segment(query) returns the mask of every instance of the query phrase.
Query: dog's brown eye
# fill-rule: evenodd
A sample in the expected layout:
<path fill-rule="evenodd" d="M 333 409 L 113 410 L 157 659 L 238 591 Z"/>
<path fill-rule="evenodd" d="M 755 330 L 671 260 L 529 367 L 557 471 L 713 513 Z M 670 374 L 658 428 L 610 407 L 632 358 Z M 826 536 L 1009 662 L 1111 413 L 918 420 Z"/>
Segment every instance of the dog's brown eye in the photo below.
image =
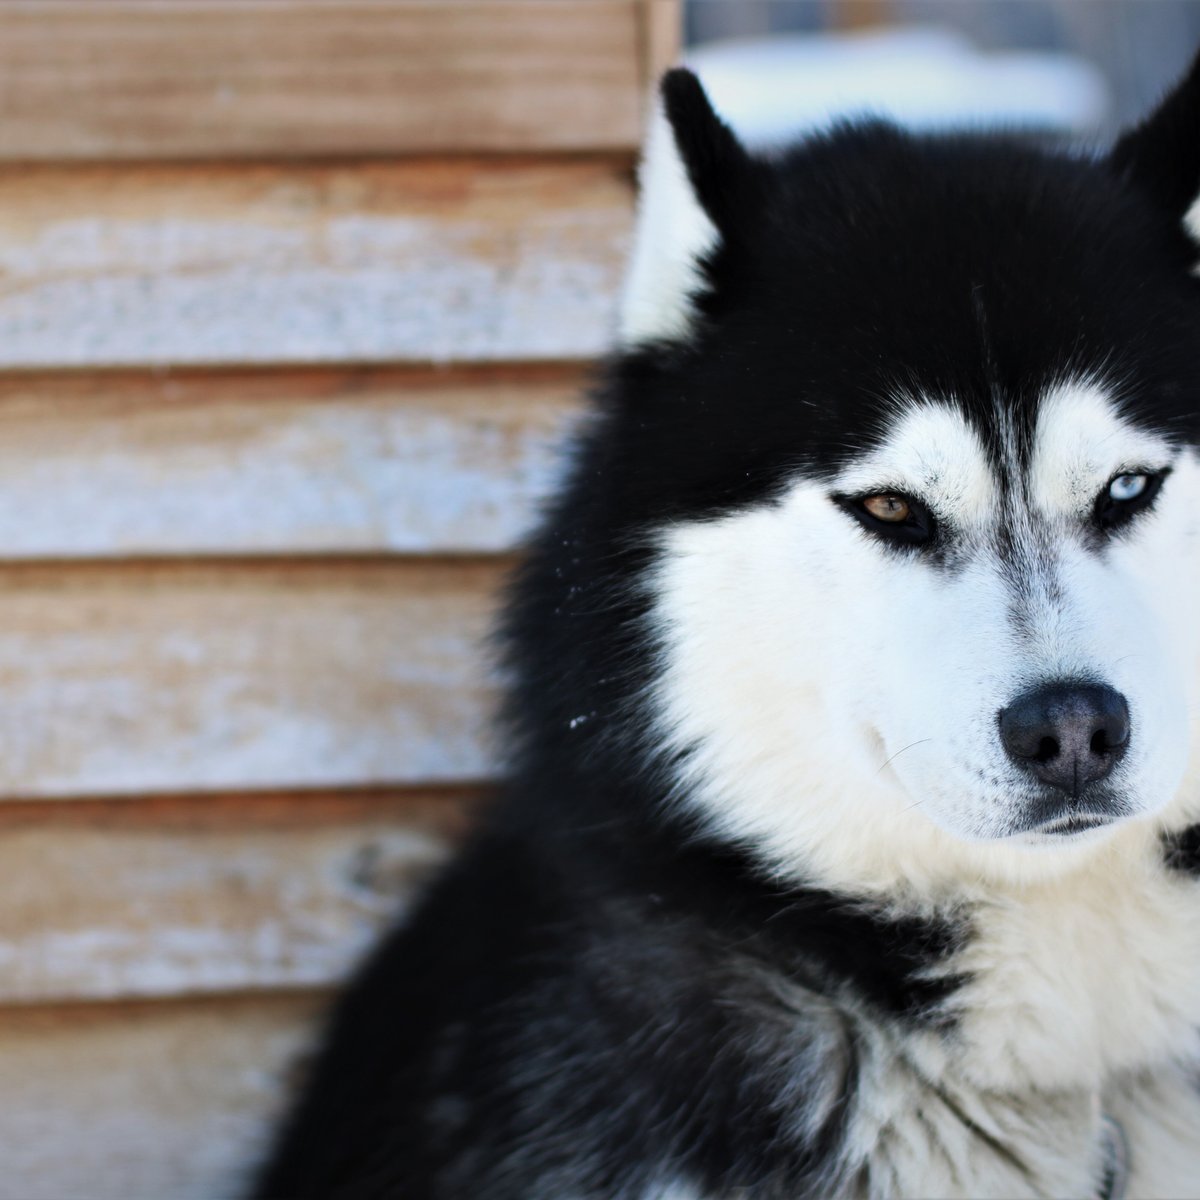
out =
<path fill-rule="evenodd" d="M 897 495 L 881 494 L 867 497 L 861 502 L 864 509 L 872 516 L 879 520 L 891 523 L 899 523 L 908 520 L 911 514 L 911 507 L 908 501 Z"/>
<path fill-rule="evenodd" d="M 855 518 L 869 532 L 888 544 L 915 547 L 931 542 L 935 533 L 934 517 L 921 501 L 893 492 L 880 492 L 857 496 L 834 495 L 829 498 Z"/>

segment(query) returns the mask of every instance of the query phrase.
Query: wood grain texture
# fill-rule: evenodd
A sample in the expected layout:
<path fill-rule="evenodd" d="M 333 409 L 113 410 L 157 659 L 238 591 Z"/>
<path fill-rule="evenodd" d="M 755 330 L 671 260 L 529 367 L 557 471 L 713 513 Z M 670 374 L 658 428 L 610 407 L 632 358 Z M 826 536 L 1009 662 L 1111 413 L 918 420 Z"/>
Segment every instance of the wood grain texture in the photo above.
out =
<path fill-rule="evenodd" d="M 424 160 L 394 164 L 321 165 L 9 167 L 0 170 L 0 367 L 541 359 L 590 359 L 609 343 L 633 209 L 626 166 L 604 160 L 541 163 L 525 160 Z"/>
<path fill-rule="evenodd" d="M 185 995 L 338 984 L 383 928 L 396 919 L 466 825 L 469 796 L 450 792 L 196 797 L 0 806 L 0 1004 Z"/>
<path fill-rule="evenodd" d="M 5 1166 L 0 1175 L 0 1200 L 230 1200 L 243 1192 L 250 1165 L 258 1161 L 309 1048 L 325 997 L 302 995 L 193 1002 L 5 1010 L 0 1016 L 0 1140 Z"/>
<path fill-rule="evenodd" d="M 484 732 L 490 699 L 482 642 L 502 568 L 491 562 L 398 562 L 345 560 L 308 563 L 65 565 L 0 568 L 0 797 L 39 797 L 460 781 L 487 778 L 493 767 Z"/>
<path fill-rule="evenodd" d="M 0 157 L 29 160 L 412 154 L 418 152 L 630 150 L 639 137 L 638 5 L 629 0 L 134 0 L 9 2 L 0 6 Z"/>
<path fill-rule="evenodd" d="M 463 372 L 317 369 L 237 372 L 0 374 L 0 559 L 371 552 L 475 554 L 510 550 L 532 523 L 536 506 L 556 476 L 557 447 L 578 404 L 584 378 L 576 368 L 496 368 Z"/>

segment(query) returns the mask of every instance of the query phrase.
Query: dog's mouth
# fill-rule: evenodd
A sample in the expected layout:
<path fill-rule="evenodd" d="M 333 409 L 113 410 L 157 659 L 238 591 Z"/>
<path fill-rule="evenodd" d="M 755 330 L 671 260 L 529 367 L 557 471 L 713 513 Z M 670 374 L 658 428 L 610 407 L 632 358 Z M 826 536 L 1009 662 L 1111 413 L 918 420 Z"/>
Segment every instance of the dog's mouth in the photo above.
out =
<path fill-rule="evenodd" d="M 1124 818 L 1134 815 L 1136 810 L 1125 795 L 1108 786 L 1094 786 L 1084 790 L 1079 796 L 1069 799 L 1061 793 L 1048 790 L 1026 804 L 1021 832 L 1032 835 L 1038 840 L 1065 840 L 1090 834 L 1118 823 Z"/>
<path fill-rule="evenodd" d="M 1068 837 L 1088 832 L 1111 824 L 1115 817 L 1098 815 L 1091 813 L 1080 813 L 1060 817 L 1037 826 L 1030 832 L 1055 837 Z"/>

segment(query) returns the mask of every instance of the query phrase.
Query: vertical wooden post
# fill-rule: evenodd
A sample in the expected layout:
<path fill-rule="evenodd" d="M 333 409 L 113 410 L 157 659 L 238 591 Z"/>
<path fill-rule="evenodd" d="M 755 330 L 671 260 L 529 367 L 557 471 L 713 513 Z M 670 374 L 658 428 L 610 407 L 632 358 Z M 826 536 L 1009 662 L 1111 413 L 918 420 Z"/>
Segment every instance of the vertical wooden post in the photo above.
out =
<path fill-rule="evenodd" d="M 648 96 L 663 72 L 678 62 L 681 50 L 682 34 L 681 0 L 640 0 L 641 62 L 644 94 Z"/>

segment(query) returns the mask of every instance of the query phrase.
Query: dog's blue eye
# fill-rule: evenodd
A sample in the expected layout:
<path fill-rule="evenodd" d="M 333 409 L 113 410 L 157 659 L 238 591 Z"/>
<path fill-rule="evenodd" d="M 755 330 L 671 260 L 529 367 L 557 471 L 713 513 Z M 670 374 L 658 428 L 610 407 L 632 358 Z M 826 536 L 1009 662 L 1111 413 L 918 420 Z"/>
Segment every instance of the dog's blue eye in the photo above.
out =
<path fill-rule="evenodd" d="M 1149 485 L 1149 477 L 1144 474 L 1124 474 L 1116 477 L 1109 485 L 1108 492 L 1111 499 L 1120 502 L 1126 502 L 1137 498 L 1143 494 Z"/>
<path fill-rule="evenodd" d="M 1170 473 L 1167 469 L 1156 472 L 1127 472 L 1115 476 L 1097 498 L 1095 509 L 1095 520 L 1101 529 L 1107 531 L 1116 530 L 1150 507 L 1157 495 L 1165 478 Z"/>

